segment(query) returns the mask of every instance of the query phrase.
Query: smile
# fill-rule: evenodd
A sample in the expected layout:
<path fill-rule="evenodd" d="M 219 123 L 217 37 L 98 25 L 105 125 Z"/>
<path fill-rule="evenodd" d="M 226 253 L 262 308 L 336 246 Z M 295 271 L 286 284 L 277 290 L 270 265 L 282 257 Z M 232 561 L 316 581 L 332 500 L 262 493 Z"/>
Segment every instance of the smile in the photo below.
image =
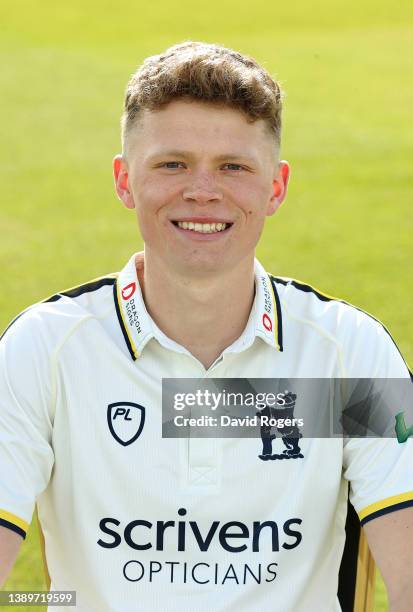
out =
<path fill-rule="evenodd" d="M 183 230 L 188 230 L 199 233 L 206 234 L 216 233 L 224 231 L 229 228 L 233 224 L 220 222 L 216 223 L 204 223 L 181 221 L 173 221 L 173 224 Z"/>

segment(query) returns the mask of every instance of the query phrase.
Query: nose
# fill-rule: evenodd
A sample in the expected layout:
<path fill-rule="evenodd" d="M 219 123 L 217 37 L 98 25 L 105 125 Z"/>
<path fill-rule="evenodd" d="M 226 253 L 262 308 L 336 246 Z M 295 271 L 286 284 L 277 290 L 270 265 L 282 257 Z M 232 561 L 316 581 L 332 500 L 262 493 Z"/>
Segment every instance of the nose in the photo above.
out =
<path fill-rule="evenodd" d="M 185 201 L 196 202 L 199 204 L 204 204 L 221 201 L 223 196 L 222 191 L 217 183 L 216 179 L 211 172 L 200 172 L 192 176 L 189 182 L 185 187 L 183 191 L 183 197 Z"/>

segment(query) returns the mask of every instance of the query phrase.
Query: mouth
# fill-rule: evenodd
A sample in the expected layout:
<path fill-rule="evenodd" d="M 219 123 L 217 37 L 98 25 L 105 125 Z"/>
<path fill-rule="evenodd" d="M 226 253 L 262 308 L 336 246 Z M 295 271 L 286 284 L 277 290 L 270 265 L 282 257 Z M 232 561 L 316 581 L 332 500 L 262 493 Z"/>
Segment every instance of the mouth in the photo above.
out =
<path fill-rule="evenodd" d="M 213 222 L 205 223 L 189 221 L 171 221 L 175 226 L 182 230 L 193 233 L 206 234 L 211 234 L 224 233 L 228 231 L 233 224 L 228 222 Z"/>

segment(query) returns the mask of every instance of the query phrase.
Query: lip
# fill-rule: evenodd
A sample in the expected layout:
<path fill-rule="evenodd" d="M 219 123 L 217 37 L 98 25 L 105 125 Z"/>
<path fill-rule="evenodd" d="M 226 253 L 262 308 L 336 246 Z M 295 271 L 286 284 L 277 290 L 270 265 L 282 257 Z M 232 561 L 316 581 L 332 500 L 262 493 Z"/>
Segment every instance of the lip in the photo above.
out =
<path fill-rule="evenodd" d="M 227 224 L 231 224 L 234 222 L 227 220 L 218 218 L 208 217 L 182 217 L 184 218 L 175 219 L 171 219 L 172 223 L 183 222 L 201 223 L 204 224 L 208 223 L 211 224 L 223 223 Z"/>
<path fill-rule="evenodd" d="M 203 233 L 192 230 L 180 228 L 177 224 L 178 221 L 171 221 L 171 226 L 182 236 L 195 241 L 209 241 L 222 240 L 232 229 L 233 222 L 231 222 L 220 220 L 212 220 L 210 217 L 206 218 L 193 217 L 195 218 L 189 218 L 179 219 L 180 222 L 187 221 L 185 222 L 202 223 L 226 223 L 230 225 L 224 230 L 212 233 Z"/>

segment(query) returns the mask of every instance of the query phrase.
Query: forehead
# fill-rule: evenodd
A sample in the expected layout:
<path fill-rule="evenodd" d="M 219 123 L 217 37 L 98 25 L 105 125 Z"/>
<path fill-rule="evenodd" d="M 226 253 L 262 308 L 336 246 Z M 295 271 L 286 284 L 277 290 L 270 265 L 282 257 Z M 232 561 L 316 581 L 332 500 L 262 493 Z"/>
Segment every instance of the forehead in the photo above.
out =
<path fill-rule="evenodd" d="M 129 147 L 135 149 L 144 149 L 148 155 L 153 153 L 152 148 L 161 149 L 175 148 L 217 151 L 228 145 L 236 152 L 254 152 L 258 154 L 263 149 L 275 149 L 275 141 L 265 121 L 261 119 L 251 122 L 242 112 L 237 109 L 222 105 L 197 101 L 178 99 L 159 109 L 150 111 L 144 109 L 128 136 Z"/>

